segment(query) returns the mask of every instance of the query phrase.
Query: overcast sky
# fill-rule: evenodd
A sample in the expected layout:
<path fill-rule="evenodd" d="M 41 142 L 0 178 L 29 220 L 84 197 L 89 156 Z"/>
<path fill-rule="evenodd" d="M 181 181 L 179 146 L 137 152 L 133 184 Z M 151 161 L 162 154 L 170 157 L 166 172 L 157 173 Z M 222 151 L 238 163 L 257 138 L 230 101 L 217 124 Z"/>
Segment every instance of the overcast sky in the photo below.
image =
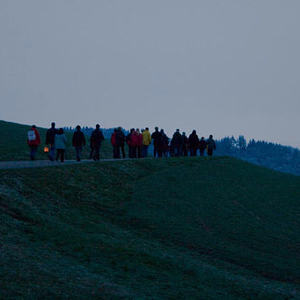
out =
<path fill-rule="evenodd" d="M 249 138 L 263 139 L 300 147 L 300 0 L 106 0 L 0 0 L 0 119 L 48 127 L 51 120 L 56 121 L 58 126 L 71 125 L 94 125 L 99 122 L 104 128 L 121 125 L 126 128 L 135 127 L 164 127 L 169 134 L 178 127 L 188 132 L 195 128 L 201 136 L 212 133 L 217 137 L 242 134 Z"/>

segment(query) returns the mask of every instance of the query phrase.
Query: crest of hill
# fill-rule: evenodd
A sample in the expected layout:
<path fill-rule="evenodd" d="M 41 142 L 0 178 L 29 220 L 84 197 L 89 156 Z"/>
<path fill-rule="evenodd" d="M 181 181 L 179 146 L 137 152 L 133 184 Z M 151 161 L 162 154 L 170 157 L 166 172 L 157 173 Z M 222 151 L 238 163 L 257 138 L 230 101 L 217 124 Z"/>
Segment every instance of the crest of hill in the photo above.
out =
<path fill-rule="evenodd" d="M 0 275 L 1 293 L 4 298 L 16 296 L 36 298 L 87 298 L 162 299 L 299 299 L 299 220 L 300 178 L 259 167 L 231 158 L 219 157 L 214 159 L 198 158 L 159 160 L 124 161 L 62 167 L 1 171 L 0 200 L 0 224 L 1 264 Z"/>

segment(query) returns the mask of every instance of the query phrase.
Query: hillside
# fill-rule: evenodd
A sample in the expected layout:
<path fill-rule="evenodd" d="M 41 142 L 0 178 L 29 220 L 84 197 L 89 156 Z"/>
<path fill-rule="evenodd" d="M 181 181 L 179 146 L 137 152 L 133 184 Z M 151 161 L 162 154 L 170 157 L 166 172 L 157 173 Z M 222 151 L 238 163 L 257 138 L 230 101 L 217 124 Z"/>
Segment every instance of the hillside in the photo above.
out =
<path fill-rule="evenodd" d="M 299 261 L 300 257 L 299 244 L 300 223 L 299 219 L 300 177 L 279 173 L 230 158 L 220 157 L 215 159 L 197 158 L 161 160 L 124 161 L 62 167 L 0 171 L 0 250 L 0 298 L 6 299 L 19 297 L 27 299 L 39 298 L 54 299 L 102 298 L 111 299 L 299 299 Z"/>
<path fill-rule="evenodd" d="M 27 136 L 27 131 L 31 128 L 28 126 L 4 121 L 0 121 L 0 161 L 23 160 L 29 160 L 29 149 L 26 142 Z M 42 143 L 39 149 L 37 157 L 38 160 L 48 159 L 46 154 L 43 153 L 43 149 L 45 141 L 46 129 L 44 128 L 38 128 L 41 136 L 41 141 Z M 72 138 L 72 134 L 67 132 L 67 140 L 68 140 L 66 152 L 66 159 L 75 159 L 75 153 L 73 147 L 71 146 Z M 101 158 L 112 158 L 112 150 L 111 146 L 110 141 L 106 140 L 103 145 L 101 153 Z M 90 150 L 89 145 L 89 141 L 87 136 L 87 145 L 85 148 L 84 146 L 83 157 L 88 159 Z"/>

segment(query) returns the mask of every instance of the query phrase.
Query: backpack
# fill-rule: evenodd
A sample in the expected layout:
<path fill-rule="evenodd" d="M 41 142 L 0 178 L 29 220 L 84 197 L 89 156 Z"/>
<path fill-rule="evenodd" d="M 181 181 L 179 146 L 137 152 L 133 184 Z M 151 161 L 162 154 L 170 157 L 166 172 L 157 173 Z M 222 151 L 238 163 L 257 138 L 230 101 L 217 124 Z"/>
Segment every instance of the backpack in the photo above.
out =
<path fill-rule="evenodd" d="M 28 141 L 35 141 L 36 139 L 36 135 L 34 130 L 29 130 L 28 133 Z"/>

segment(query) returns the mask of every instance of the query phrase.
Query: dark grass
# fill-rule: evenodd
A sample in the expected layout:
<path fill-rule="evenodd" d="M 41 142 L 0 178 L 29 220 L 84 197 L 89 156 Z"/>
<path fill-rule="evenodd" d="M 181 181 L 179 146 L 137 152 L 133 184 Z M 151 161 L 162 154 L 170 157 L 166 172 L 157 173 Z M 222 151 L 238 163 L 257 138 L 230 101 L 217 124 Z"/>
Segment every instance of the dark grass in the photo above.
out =
<path fill-rule="evenodd" d="M 0 298 L 49 299 L 102 299 L 299 299 L 299 253 L 299 220 L 300 178 L 272 171 L 233 159 L 221 157 L 213 159 L 200 158 L 130 161 L 61 167 L 0 171 L 0 250 Z"/>
<path fill-rule="evenodd" d="M 0 161 L 27 160 L 31 159 L 29 153 L 30 153 L 29 148 L 26 141 L 27 139 L 27 133 L 30 128 L 30 126 L 13 123 L 4 121 L 0 121 Z M 43 152 L 45 144 L 45 138 L 47 129 L 43 128 L 37 128 L 41 136 L 41 145 L 39 146 L 37 155 L 36 160 L 47 160 L 48 158 L 47 154 Z M 75 159 L 75 151 L 71 144 L 72 140 L 72 133 L 66 133 L 67 139 L 66 159 Z M 112 148 L 109 140 L 105 140 L 103 144 L 101 150 L 101 158 L 112 158 Z M 86 137 L 87 145 L 83 149 L 83 158 L 89 158 L 90 148 L 89 137 Z"/>

